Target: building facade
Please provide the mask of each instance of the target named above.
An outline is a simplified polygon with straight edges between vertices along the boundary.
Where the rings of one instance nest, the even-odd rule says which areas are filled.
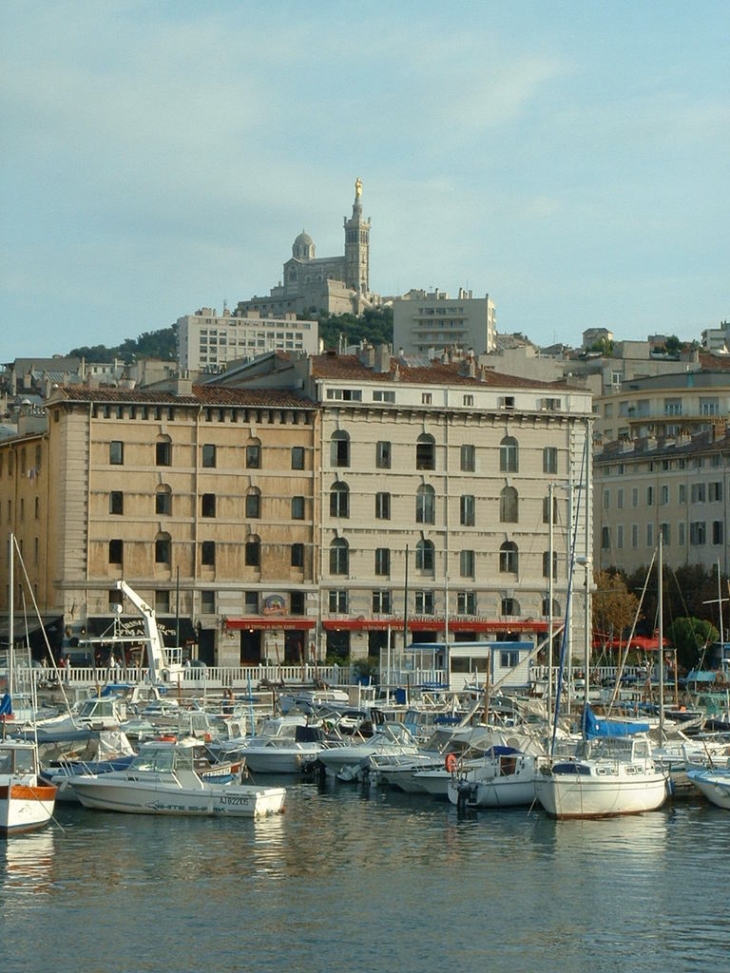
[[[393,301],[393,346],[407,354],[430,358],[441,357],[444,353],[451,354],[470,351],[477,355],[490,353],[496,348],[496,314],[494,304],[488,294],[483,298],[474,298],[471,292],[460,288],[456,299],[452,299],[446,292],[414,290]]]
[[[178,367],[185,373],[215,373],[234,361],[246,360],[273,350],[316,354],[319,350],[318,325],[317,320],[298,320],[292,312],[281,318],[262,317],[258,311],[251,311],[245,314],[237,310],[233,314],[226,310],[219,316],[213,308],[201,308],[195,314],[181,317],[177,322]]]
[[[153,606],[171,638],[179,634],[205,662],[227,665],[360,658],[411,640],[542,638],[565,612],[571,563],[591,564],[592,525],[586,451],[591,438],[591,396],[564,386],[504,378],[477,366],[473,358],[427,365],[391,356],[388,349],[365,348],[359,356],[270,356],[234,373],[203,386],[179,381],[168,390],[62,387],[49,399],[47,433],[0,444],[0,506],[3,530],[20,533],[42,613],[60,618],[67,634],[107,631],[117,616],[114,582],[122,577]],[[25,466],[39,471],[31,478],[18,475]]]

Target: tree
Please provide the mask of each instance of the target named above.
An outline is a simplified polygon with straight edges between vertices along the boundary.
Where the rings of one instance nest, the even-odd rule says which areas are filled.
[[[392,344],[393,336],[393,316],[392,307],[367,309],[360,318],[350,313],[338,315],[323,313],[318,316],[320,338],[326,348],[338,348],[340,335],[344,336],[348,345],[355,345],[365,341],[373,345],[384,344]]]
[[[679,355],[682,347],[682,343],[676,335],[670,335],[665,342],[664,349],[667,354],[674,355]]]
[[[638,597],[628,590],[625,578],[618,572],[598,571],[593,575],[596,588],[592,600],[592,617],[593,631],[606,645],[611,643],[613,639],[620,639],[626,630],[632,626],[638,607]]]
[[[667,634],[670,641],[677,650],[677,661],[679,666],[688,670],[699,667],[703,661],[706,648],[712,643],[718,640],[720,634],[711,623],[694,617],[682,617],[676,619],[669,628]]]

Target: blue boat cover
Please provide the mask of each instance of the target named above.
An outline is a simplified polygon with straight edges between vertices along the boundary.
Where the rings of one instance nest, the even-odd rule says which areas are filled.
[[[626,737],[641,732],[648,732],[650,724],[606,720],[597,717],[590,706],[585,706],[583,713],[583,731],[586,739]]]
[[[0,716],[12,716],[13,712],[12,705],[12,701],[10,695],[6,691],[0,699]]]

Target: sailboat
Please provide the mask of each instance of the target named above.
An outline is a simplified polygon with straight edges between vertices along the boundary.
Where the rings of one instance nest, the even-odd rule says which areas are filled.
[[[587,691],[582,718],[582,744],[576,756],[556,757],[554,734],[550,757],[538,759],[534,785],[536,798],[548,815],[560,819],[576,818],[583,819],[641,813],[661,808],[670,791],[668,773],[654,762],[650,741],[647,736],[649,725],[634,722],[597,718],[589,703]],[[660,647],[662,645],[661,620],[662,544],[660,535],[658,564],[659,578]],[[558,676],[555,721],[557,727],[564,652],[561,652],[561,671]],[[586,623],[586,672],[589,663],[590,626]],[[660,732],[663,732],[663,716],[660,715]]]
[[[5,737],[8,723],[12,718],[12,695],[14,683],[14,614],[13,598],[14,584],[13,569],[15,550],[15,540],[11,533],[9,541],[9,602],[8,653],[9,673],[8,690],[0,700],[0,718],[2,722],[2,738],[0,742],[0,836],[38,830],[48,823],[53,814],[57,788],[39,781],[39,759],[37,742],[33,740],[16,740]]]

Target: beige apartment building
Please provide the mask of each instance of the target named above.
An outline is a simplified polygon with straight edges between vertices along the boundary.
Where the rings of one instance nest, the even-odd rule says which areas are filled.
[[[719,565],[723,576],[730,574],[727,531],[728,517],[728,490],[730,486],[730,441],[724,422],[699,435],[681,434],[677,438],[622,440],[598,448],[594,456],[596,558],[601,568],[617,566],[630,573],[650,563],[661,532],[663,540],[663,560],[670,568],[695,563],[711,573]]]
[[[495,306],[488,294],[483,298],[474,298],[472,291],[460,288],[457,296],[453,299],[444,291],[411,290],[402,297],[393,300],[393,346],[407,354],[430,358],[440,357],[443,353],[470,352],[477,355],[492,353],[496,346],[496,315]]]
[[[155,608],[169,644],[179,640],[206,662],[225,665],[363,657],[407,640],[541,638],[566,610],[571,543],[579,560],[576,591],[591,561],[592,527],[586,452],[591,438],[591,396],[579,390],[522,379],[507,379],[477,365],[473,358],[429,365],[391,356],[388,349],[365,348],[359,356],[271,354],[205,386],[179,380],[167,390],[61,387],[48,400],[48,431],[0,443],[0,530],[18,534],[41,612],[72,639],[140,621],[127,603],[119,616],[114,581],[123,578]],[[7,557],[2,558],[2,592],[7,613]]]

